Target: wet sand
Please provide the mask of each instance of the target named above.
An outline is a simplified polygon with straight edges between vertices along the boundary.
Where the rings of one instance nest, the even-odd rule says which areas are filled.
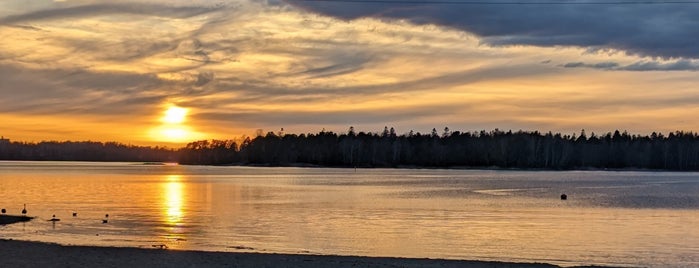
[[[340,256],[281,254],[187,251],[159,249],[79,246],[64,246],[56,244],[10,240],[0,240],[0,266],[5,267],[472,267],[476,268],[487,267],[529,267],[533,268],[560,267],[555,265],[545,264],[495,262],[428,259]]]

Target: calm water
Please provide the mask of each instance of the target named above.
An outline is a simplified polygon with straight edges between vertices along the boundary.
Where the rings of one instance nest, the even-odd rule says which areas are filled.
[[[0,237],[84,245],[108,245],[144,247],[160,244],[176,249],[415,257],[546,262],[564,265],[583,264],[665,267],[699,267],[699,173],[578,171],[566,172],[447,170],[331,169],[186,166],[157,166],[127,163],[34,162],[0,162],[0,206],[17,215],[25,202],[30,215],[39,217],[31,222],[0,227]],[[570,197],[568,201],[559,201],[559,195],[565,192]],[[54,213],[60,220],[55,225],[48,221]],[[101,223],[106,213],[110,215],[108,224]]]

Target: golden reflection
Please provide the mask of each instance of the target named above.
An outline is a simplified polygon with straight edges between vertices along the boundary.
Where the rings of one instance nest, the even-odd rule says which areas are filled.
[[[182,206],[183,202],[183,186],[180,175],[168,175],[167,181],[164,185],[163,197],[165,206],[164,205],[165,219],[168,223],[173,225],[177,224],[182,220],[183,214]]]

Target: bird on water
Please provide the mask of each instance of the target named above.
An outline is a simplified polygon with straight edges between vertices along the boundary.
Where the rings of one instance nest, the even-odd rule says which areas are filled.
[[[24,216],[25,215],[27,214],[26,205],[27,204],[24,204],[23,209],[21,212]]]

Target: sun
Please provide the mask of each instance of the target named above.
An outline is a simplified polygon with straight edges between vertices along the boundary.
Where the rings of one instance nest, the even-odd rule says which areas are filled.
[[[164,123],[173,124],[180,124],[184,122],[188,111],[188,109],[180,107],[175,106],[171,106],[166,110],[162,120]]]
[[[171,104],[167,106],[159,120],[161,122],[159,126],[156,126],[150,129],[149,135],[153,140],[161,142],[178,143],[188,142],[201,135],[198,133],[193,131],[186,121],[189,109]]]

